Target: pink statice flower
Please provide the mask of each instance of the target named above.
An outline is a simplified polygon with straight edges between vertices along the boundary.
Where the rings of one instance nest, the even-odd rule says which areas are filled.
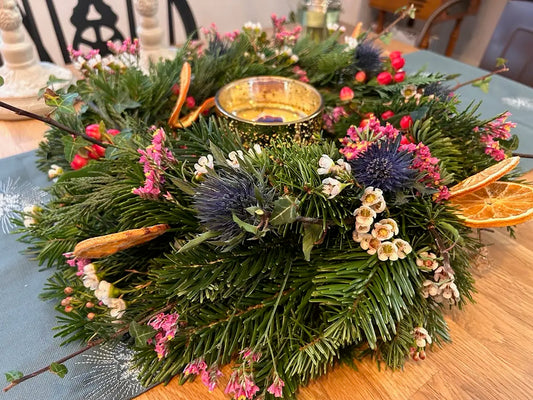
[[[216,364],[207,369],[202,370],[200,374],[202,382],[208,389],[210,393],[214,390],[218,383],[219,378],[223,375]]]
[[[91,260],[86,258],[76,257],[75,257],[73,253],[65,253],[62,255],[66,258],[66,262],[69,266],[73,267],[77,267],[77,271],[76,275],[81,277],[84,273],[84,267],[91,263]]]
[[[203,359],[204,358],[200,358],[194,360],[186,365],[183,372],[186,375],[198,375],[203,371],[207,370],[207,365]]]
[[[291,46],[295,44],[299,37],[302,31],[302,27],[300,25],[296,25],[292,30],[287,30],[285,26],[286,21],[286,17],[283,16],[279,17],[273,13],[271,17],[274,29],[273,36],[274,36],[275,44],[281,46]]]
[[[274,395],[274,397],[281,398],[283,397],[283,388],[285,384],[283,380],[281,379],[277,373],[276,373],[274,377],[273,383],[267,388],[267,392],[268,392]]]
[[[253,399],[255,395],[259,390],[259,387],[255,383],[251,374],[246,374],[239,369],[234,371],[230,377],[230,378],[224,392],[227,394],[232,394],[234,399],[238,400],[247,399]]]
[[[301,82],[308,83],[309,81],[309,79],[307,75],[307,72],[299,66],[294,66],[292,70],[295,75],[297,76],[298,80],[303,81]]]
[[[164,172],[167,168],[167,164],[175,161],[172,152],[164,144],[166,137],[164,130],[161,128],[154,131],[153,135],[152,144],[145,149],[138,149],[140,156],[139,163],[143,164],[143,171],[145,175],[145,181],[143,186],[132,190],[133,193],[147,199],[157,199],[161,193],[161,186],[165,183]]]
[[[245,348],[239,352],[239,353],[245,362],[246,361],[249,363],[255,362],[259,361],[262,356],[262,352],[255,352],[251,349],[249,348]]]
[[[155,342],[154,352],[155,350],[160,360],[168,354],[168,347],[167,342],[174,338],[177,330],[177,322],[179,318],[179,313],[160,313],[148,322],[148,325],[157,331],[155,337],[149,341],[149,345]]]

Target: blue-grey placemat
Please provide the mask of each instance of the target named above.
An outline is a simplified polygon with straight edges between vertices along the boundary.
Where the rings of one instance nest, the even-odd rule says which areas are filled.
[[[533,150],[533,88],[524,85],[501,76],[492,76],[488,93],[482,92],[479,88],[469,85],[458,89],[456,93],[460,96],[461,102],[460,108],[465,108],[473,101],[483,101],[478,111],[482,118],[490,118],[508,110],[512,115],[509,120],[517,123],[517,127],[511,131],[518,136],[520,141],[518,152],[532,154]],[[461,74],[456,82],[465,82],[483,76],[487,71],[468,65],[447,57],[423,50],[405,55],[406,61],[405,69],[410,74],[424,67],[427,72],[438,72],[446,74]],[[524,172],[533,168],[533,159],[522,158],[519,166]],[[454,81],[451,85],[456,85]]]
[[[61,339],[55,337],[52,328],[56,325],[54,303],[41,301],[38,297],[52,270],[39,271],[40,267],[23,252],[26,245],[17,241],[17,236],[8,232],[13,228],[10,219],[16,210],[21,210],[26,206],[44,201],[47,195],[40,189],[49,185],[47,177],[35,168],[35,153],[29,152],[0,160],[0,278],[0,360],[2,387],[6,386],[3,373],[13,369],[28,373],[41,368],[79,349],[79,345],[75,343],[60,347]],[[130,369],[132,352],[120,343],[116,346],[106,345],[92,349],[65,363],[70,372],[62,379],[48,372],[20,384],[5,393],[0,393],[0,400],[62,400],[119,400],[132,398],[144,390],[136,380],[136,374]]]

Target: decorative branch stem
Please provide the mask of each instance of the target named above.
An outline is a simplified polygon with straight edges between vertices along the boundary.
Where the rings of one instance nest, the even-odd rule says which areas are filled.
[[[382,36],[387,34],[391,29],[401,21],[408,16],[411,10],[414,6],[411,4],[410,6],[403,10],[400,14],[391,24],[386,27],[376,36],[370,39],[369,43],[371,43]]]
[[[522,158],[528,158],[532,159],[533,158],[533,154],[521,153],[513,152],[512,155],[514,156],[518,156]]]
[[[450,262],[449,249],[447,248],[442,240],[441,236],[433,225],[428,225],[428,229],[434,238],[440,253],[443,259],[443,266],[447,273],[452,276],[455,274],[451,266]]]
[[[10,110],[19,115],[25,116],[46,123],[73,135],[81,137],[86,140],[90,142],[98,145],[104,147],[113,146],[110,144],[101,142],[83,133],[78,132],[65,125],[62,124],[48,117],[42,116],[11,105],[0,100],[0,107]]]
[[[509,71],[509,68],[505,66],[501,67],[501,68],[486,74],[480,77],[467,81],[463,83],[460,83],[450,89],[453,92],[460,88],[468,85],[478,81],[483,80],[493,75],[506,72]]]
[[[57,364],[61,364],[78,355],[83,353],[91,348],[101,344],[107,340],[107,339],[101,338],[96,340],[88,342],[86,346],[56,361]],[[50,370],[51,364],[24,376],[9,383],[9,385],[4,388],[3,393],[8,391],[17,385],[25,381],[41,374]],[[176,303],[172,303],[152,314],[142,319],[137,323],[143,324],[147,322],[156,315],[160,313],[168,310],[175,306]],[[129,323],[127,326],[119,330],[108,339],[111,340],[123,335],[129,331]]]

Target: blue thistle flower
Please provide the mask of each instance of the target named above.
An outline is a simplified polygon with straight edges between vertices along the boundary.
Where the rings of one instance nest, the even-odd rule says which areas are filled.
[[[416,171],[409,168],[413,160],[413,154],[406,151],[398,151],[400,143],[401,137],[400,135],[394,140],[387,139],[375,142],[363,153],[360,154],[358,158],[349,161],[354,176],[357,181],[367,187],[371,186],[379,188],[386,192],[396,192],[410,187],[415,183]]]
[[[450,86],[442,84],[442,82],[438,81],[437,82],[433,82],[427,85],[424,89],[424,95],[427,96],[433,95],[443,101],[450,99],[449,95],[451,92]]]
[[[382,50],[372,44],[372,43],[363,41],[357,46],[355,50],[353,66],[358,70],[361,70],[369,74],[381,72],[383,69],[382,54]]]
[[[216,58],[217,58],[224,55],[228,52],[230,46],[226,41],[222,40],[219,36],[215,34],[208,43],[207,49],[206,50],[206,54],[212,55]]]
[[[258,206],[265,210],[270,211],[274,196],[274,190],[267,186],[265,182],[258,182],[249,174],[240,170],[222,171],[217,175],[208,175],[205,180],[197,189],[193,199],[193,205],[197,212],[197,216],[201,223],[210,231],[220,233],[216,240],[228,241],[240,235],[243,231],[233,220],[233,215],[237,216],[240,220],[252,224],[256,222],[256,216],[250,214],[246,209],[249,207]]]

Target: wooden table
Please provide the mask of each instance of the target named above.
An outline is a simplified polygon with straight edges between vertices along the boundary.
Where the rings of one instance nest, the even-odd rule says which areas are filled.
[[[478,292],[474,297],[477,304],[467,306],[464,311],[453,310],[446,316],[454,343],[428,353],[428,358],[422,362],[407,361],[404,371],[379,371],[373,361],[365,360],[358,365],[358,373],[345,366],[336,368],[300,391],[299,400],[354,400],[358,399],[373,400],[383,399],[442,400],[489,400],[524,400],[533,398],[533,317],[533,270],[530,266],[533,259],[533,221],[518,227],[516,240],[511,239],[504,229],[483,233],[484,243],[491,244],[488,248],[489,264],[481,264],[474,268]],[[44,124],[34,121],[5,122],[0,120],[0,157],[5,157],[36,148],[46,128]],[[200,381],[180,386],[176,378],[167,387],[160,385],[137,397],[137,400],[229,399],[222,391],[229,375],[227,368],[220,387],[210,394]],[[528,173],[528,178],[533,180],[533,173]]]

